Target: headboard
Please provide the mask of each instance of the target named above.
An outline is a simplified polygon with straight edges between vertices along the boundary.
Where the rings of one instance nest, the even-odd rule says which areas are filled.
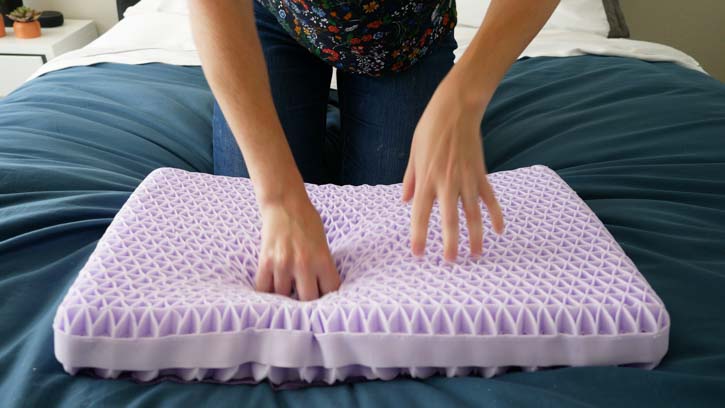
[[[123,14],[127,8],[134,5],[140,1],[138,0],[116,0],[117,6],[118,16],[119,20],[123,18]]]

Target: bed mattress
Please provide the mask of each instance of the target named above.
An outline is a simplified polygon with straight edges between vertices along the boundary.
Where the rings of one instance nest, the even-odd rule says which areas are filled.
[[[402,376],[390,381],[366,381],[278,392],[268,380],[255,386],[165,381],[140,384],[128,379],[105,380],[93,375],[68,375],[54,355],[53,321],[58,308],[120,208],[149,173],[164,166],[200,173],[212,173],[211,124],[213,100],[201,68],[151,64],[142,65],[102,64],[56,71],[31,81],[0,101],[0,372],[0,405],[4,407],[159,406],[401,407],[481,406],[482,401],[495,406],[674,406],[721,407],[725,397],[725,243],[725,85],[701,73],[670,63],[650,63],[628,58],[583,56],[579,57],[522,59],[512,66],[490,102],[481,128],[488,170],[494,173],[542,164],[554,170],[594,212],[666,305],[671,321],[668,352],[655,370],[612,366],[567,367],[530,373],[516,368],[494,378],[433,376],[422,380]],[[331,104],[328,119],[330,134],[339,134],[339,111]]]

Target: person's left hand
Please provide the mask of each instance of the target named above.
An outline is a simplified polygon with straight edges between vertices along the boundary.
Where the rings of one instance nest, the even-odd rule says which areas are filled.
[[[468,96],[465,82],[454,67],[447,77],[442,81],[429,102],[416,128],[412,143],[410,156],[403,183],[403,201],[408,202],[412,197],[411,236],[412,251],[416,255],[422,255],[425,248],[429,220],[434,200],[438,200],[443,233],[445,259],[453,261],[457,258],[459,233],[458,200],[462,201],[468,228],[471,254],[481,255],[483,238],[482,217],[479,202],[480,196],[489,211],[494,231],[500,234],[504,228],[502,211],[487,178],[480,130],[480,126],[488,100],[477,95]]]

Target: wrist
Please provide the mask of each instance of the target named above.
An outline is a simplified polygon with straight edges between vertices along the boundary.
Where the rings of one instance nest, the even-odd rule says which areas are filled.
[[[485,67],[480,67],[471,63],[459,62],[453,68],[445,80],[454,88],[459,100],[466,109],[479,113],[482,115],[491,99],[498,85],[500,79],[487,74]]]
[[[245,153],[244,156],[253,186],[256,200],[260,207],[276,206],[301,200],[307,196],[303,180],[280,125],[278,131],[267,129],[253,129],[248,133],[254,133],[256,137],[247,149],[241,149],[242,143],[238,140],[241,150]]]
[[[284,206],[295,206],[299,203],[308,198],[301,177],[295,178],[290,177],[282,179],[277,178],[275,181],[265,183],[255,182],[255,193],[259,207]]]
[[[286,208],[298,207],[309,200],[302,178],[296,168],[294,170],[274,175],[270,178],[260,180],[254,179],[253,181],[257,202],[261,210],[272,207],[288,207]]]

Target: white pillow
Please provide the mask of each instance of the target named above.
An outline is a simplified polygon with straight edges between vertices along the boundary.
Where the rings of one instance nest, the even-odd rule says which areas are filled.
[[[607,37],[609,34],[610,28],[606,13],[602,0],[562,0],[560,4],[544,27],[544,29],[591,33]]]
[[[161,0],[158,11],[162,12],[166,12],[176,14],[189,15],[187,0]]]
[[[186,15],[189,15],[187,0],[141,0],[135,5],[130,7],[124,12],[124,16],[129,16],[157,12]]]
[[[472,27],[478,27],[482,22],[486,12],[490,4],[490,0],[456,0],[456,4],[458,20],[458,26],[462,25]]]
[[[159,4],[160,0],[141,0],[136,4],[127,8],[122,15],[125,17],[150,13],[157,11]]]
[[[610,28],[602,0],[561,0],[560,4],[543,29],[561,30],[590,33],[605,36],[609,34]],[[189,15],[187,0],[141,0],[138,4],[127,9],[124,15],[130,15],[156,12]],[[490,4],[490,0],[456,0],[459,25],[474,27],[479,27]]]
[[[543,29],[560,30],[590,33],[607,37],[610,29],[605,10],[601,0],[561,0],[561,2]],[[459,26],[479,27],[490,4],[490,0],[456,0]]]

